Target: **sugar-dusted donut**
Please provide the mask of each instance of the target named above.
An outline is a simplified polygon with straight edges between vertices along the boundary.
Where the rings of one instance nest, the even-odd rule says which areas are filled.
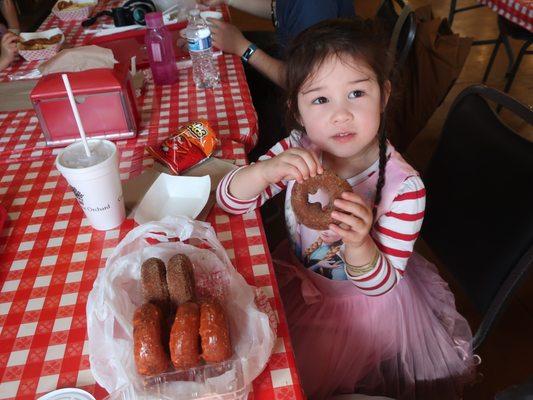
[[[340,198],[341,194],[346,191],[352,191],[351,187],[346,180],[340,178],[333,172],[329,170],[324,170],[324,172],[306,180],[300,184],[296,182],[293,187],[291,197],[291,202],[293,210],[299,222],[312,229],[321,230],[327,230],[329,225],[335,221],[331,218],[331,213],[334,209],[333,201],[337,198]],[[323,209],[320,203],[309,203],[308,199],[309,194],[316,194],[320,187],[327,192],[330,200],[327,206]]]
[[[168,312],[170,301],[166,278],[166,268],[164,262],[157,258],[153,257],[144,261],[141,267],[141,277],[142,291],[145,302],[150,302],[157,305],[165,315],[169,313]]]
[[[188,257],[183,254],[177,254],[171,258],[167,264],[166,275],[168,290],[171,302],[177,307],[185,302],[195,300],[195,286],[193,265]]]

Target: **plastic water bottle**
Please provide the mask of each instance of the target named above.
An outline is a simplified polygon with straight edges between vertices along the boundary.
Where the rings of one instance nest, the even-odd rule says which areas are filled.
[[[175,83],[178,77],[178,73],[173,46],[172,36],[165,26],[163,20],[162,12],[153,12],[145,15],[145,19],[147,28],[145,38],[145,43],[147,50],[150,65],[155,84],[161,85]]]
[[[193,78],[198,88],[212,88],[218,85],[219,81],[219,74],[217,66],[213,57],[211,38],[211,32],[206,22],[201,18],[199,9],[192,9],[189,13],[188,24],[186,32],[188,47],[193,67]]]

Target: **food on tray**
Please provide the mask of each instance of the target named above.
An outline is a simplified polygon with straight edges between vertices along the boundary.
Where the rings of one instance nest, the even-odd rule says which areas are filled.
[[[168,138],[158,145],[147,147],[147,151],[157,160],[164,164],[177,175],[211,156],[213,152],[217,142],[216,134],[210,125],[205,119],[199,121],[190,123],[179,128],[176,134]]]
[[[57,34],[48,38],[42,37],[19,42],[19,50],[41,50],[53,45],[58,44],[62,39],[62,34]]]
[[[172,362],[175,368],[189,368],[198,365],[200,360],[200,343],[199,339],[200,317],[200,309],[197,303],[187,302],[180,305],[176,313],[175,319],[171,329],[169,347]]]
[[[66,10],[73,9],[82,8],[93,5],[93,3],[77,3],[70,1],[58,1],[57,6],[58,10]]]
[[[219,302],[213,299],[202,302],[200,309],[200,332],[202,352],[202,358],[207,362],[220,362],[229,359],[232,354],[228,325],[223,309]]]
[[[155,375],[166,371],[171,361],[175,368],[182,369],[198,366],[202,360],[208,363],[214,363],[224,361],[230,358],[233,352],[232,350],[228,323],[222,305],[215,299],[203,299],[199,305],[196,301],[193,266],[189,258],[183,254],[177,254],[170,259],[166,267],[162,260],[155,258],[150,258],[143,262],[141,269],[142,293],[146,303],[135,311],[133,326],[134,338],[134,354],[137,371],[142,375]],[[177,309],[174,317],[168,302],[169,297]],[[170,332],[166,328],[166,320],[174,318]],[[162,304],[161,308],[155,304]]]
[[[193,267],[189,258],[183,254],[177,254],[170,259],[167,265],[166,276],[169,295],[172,303],[176,306],[195,299],[195,285]]]
[[[157,258],[153,257],[145,260],[141,267],[141,283],[143,296],[146,302],[150,302],[157,305],[164,313],[168,310],[170,298],[167,286],[166,275],[166,268],[164,262]]]
[[[340,198],[343,191],[352,191],[351,187],[346,180],[340,178],[332,171],[326,170],[321,174],[317,175],[304,181],[302,184],[295,183],[292,190],[291,203],[297,219],[302,224],[312,229],[323,230],[327,230],[329,225],[335,221],[331,218],[331,213],[334,209],[333,202],[336,198]],[[310,194],[316,194],[320,187],[327,192],[329,196],[329,203],[324,209],[320,203],[309,203],[308,198]]]
[[[161,311],[156,305],[150,303],[146,303],[135,311],[133,325],[134,347],[134,355],[136,367],[139,374],[148,376],[160,374],[168,369],[169,363],[169,358],[163,344],[162,330],[163,319],[163,315]]]

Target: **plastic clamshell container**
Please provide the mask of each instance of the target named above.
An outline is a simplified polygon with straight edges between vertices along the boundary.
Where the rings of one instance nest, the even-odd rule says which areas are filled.
[[[240,359],[231,359],[224,362],[169,372],[153,377],[147,378],[137,384],[127,384],[108,396],[103,400],[165,399],[182,400],[246,400],[249,389],[244,383],[242,367]]]

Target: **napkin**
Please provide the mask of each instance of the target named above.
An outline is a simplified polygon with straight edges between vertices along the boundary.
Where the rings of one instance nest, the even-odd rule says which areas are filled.
[[[42,75],[46,75],[61,72],[78,72],[92,69],[103,68],[107,68],[111,69],[118,62],[114,57],[112,50],[94,45],[90,45],[61,50],[53,57],[39,66],[38,68]]]

